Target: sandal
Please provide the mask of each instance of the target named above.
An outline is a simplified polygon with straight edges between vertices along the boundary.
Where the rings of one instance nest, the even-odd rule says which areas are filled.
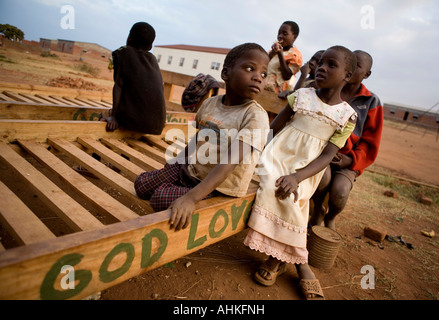
[[[254,279],[259,283],[265,286],[271,286],[275,283],[277,278],[281,275],[286,272],[287,268],[287,264],[283,262],[281,262],[279,266],[277,271],[275,272],[265,267],[265,264],[261,265],[257,272],[254,275]],[[272,279],[266,279],[259,274],[259,270],[262,270],[270,274],[271,278]]]
[[[306,300],[325,300],[322,288],[321,289],[320,283],[318,279],[301,279],[299,285],[301,290]],[[311,295],[315,295],[313,297],[309,296]]]

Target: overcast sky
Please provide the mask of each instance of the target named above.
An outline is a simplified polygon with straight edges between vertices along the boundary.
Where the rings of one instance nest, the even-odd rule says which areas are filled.
[[[154,26],[157,34],[155,45],[184,44],[230,48],[245,42],[257,42],[268,50],[276,39],[278,29],[284,20],[294,20],[300,25],[300,34],[295,44],[301,51],[306,62],[316,51],[335,45],[343,45],[352,50],[360,49],[368,52],[375,58],[371,77],[363,83],[380,97],[383,103],[393,102],[428,110],[439,101],[439,69],[437,61],[439,54],[439,0],[433,0],[287,0],[113,0],[0,0],[0,22],[15,25],[25,33],[25,39],[39,41],[39,38],[62,39],[96,43],[113,50],[125,44],[128,33],[133,23],[144,20]],[[438,113],[439,106],[431,110]]]

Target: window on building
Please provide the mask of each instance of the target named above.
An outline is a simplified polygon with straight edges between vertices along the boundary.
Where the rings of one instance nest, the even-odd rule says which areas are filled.
[[[160,63],[162,55],[160,53],[157,57],[158,64],[159,63]]]
[[[185,59],[183,56],[182,58],[180,58],[179,66],[182,67],[183,67]]]
[[[193,62],[193,66],[192,67],[193,69],[197,69],[198,61],[198,59],[194,59]]]
[[[414,114],[413,116],[413,120],[414,118],[415,120],[419,118],[419,115],[418,114]]]
[[[171,56],[169,56],[168,59],[168,64],[169,66],[172,62],[173,57]]]
[[[391,109],[390,112],[391,114],[395,114],[395,109]]]
[[[219,62],[212,62],[211,67],[212,70],[219,70],[220,64]]]

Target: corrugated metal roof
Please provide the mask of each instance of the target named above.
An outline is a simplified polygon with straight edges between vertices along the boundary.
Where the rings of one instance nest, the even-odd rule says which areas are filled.
[[[205,52],[209,53],[222,54],[226,55],[231,49],[225,48],[207,47],[203,46],[199,46],[187,45],[180,44],[178,45],[158,45],[154,47],[156,47],[174,49],[183,50],[194,51]]]

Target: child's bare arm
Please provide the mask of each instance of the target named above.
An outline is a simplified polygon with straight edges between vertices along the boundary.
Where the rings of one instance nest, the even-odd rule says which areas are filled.
[[[118,123],[115,117],[115,115],[119,107],[121,99],[122,93],[122,87],[123,85],[121,77],[119,76],[119,72],[115,70],[117,73],[115,77],[115,81],[113,89],[113,105],[111,111],[111,115],[104,120],[107,122],[106,129],[108,131],[113,131],[117,129],[118,127]]]
[[[233,142],[235,143],[239,143],[239,152],[237,153],[231,151],[235,149],[233,144],[229,148],[226,161],[222,158],[220,164],[216,165],[206,177],[197,186],[181,197],[177,199],[170,205],[171,213],[171,217],[169,221],[171,229],[175,228],[176,231],[185,228],[189,225],[192,215],[195,209],[195,204],[200,201],[216,189],[220,185],[242,160],[245,156],[244,152],[249,152],[251,148],[244,148],[244,142],[240,140]]]
[[[293,73],[286,62],[283,55],[283,50],[282,46],[279,42],[275,42],[272,47],[272,51],[270,53],[271,55],[269,56],[270,60],[276,54],[278,55],[280,66],[282,77],[285,81],[289,80],[292,77]]]
[[[311,162],[304,168],[291,175],[285,176],[280,177],[276,182],[276,187],[278,187],[275,193],[275,196],[282,200],[287,198],[293,193],[295,197],[294,202],[298,201],[298,196],[297,191],[299,187],[299,183],[304,180],[315,175],[327,167],[340,148],[330,142],[329,142],[320,155],[320,156]]]
[[[280,66],[282,77],[285,81],[289,80],[293,76],[293,72],[292,72],[284,58],[282,50],[277,53],[279,58]]]

